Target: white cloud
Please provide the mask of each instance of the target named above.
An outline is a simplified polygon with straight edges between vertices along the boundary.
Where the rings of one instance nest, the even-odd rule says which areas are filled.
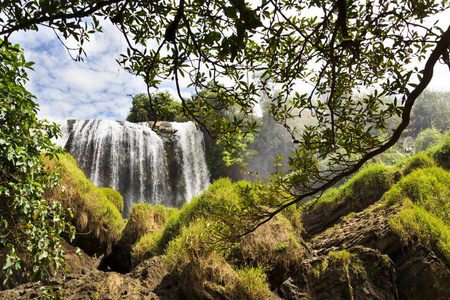
[[[24,48],[27,60],[35,62],[34,68],[36,72],[29,72],[30,82],[25,86],[35,95],[40,106],[39,117],[53,120],[74,118],[79,119],[86,119],[95,118],[124,120],[131,107],[131,98],[127,96],[136,94],[145,91],[145,86],[141,78],[129,74],[118,66],[115,59],[119,57],[120,51],[125,49],[122,39],[116,28],[110,24],[103,27],[104,32],[92,35],[90,42],[85,44],[84,48],[87,54],[84,62],[77,62],[73,61],[62,44],[58,40],[53,31],[43,27],[37,32],[30,31],[16,33],[12,38],[13,42],[18,43]],[[68,41],[66,45],[71,46],[72,42]]]

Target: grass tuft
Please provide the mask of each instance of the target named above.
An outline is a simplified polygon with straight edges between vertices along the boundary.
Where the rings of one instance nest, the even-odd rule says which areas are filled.
[[[313,208],[315,210],[322,210],[331,209],[336,205],[341,204],[349,199],[353,199],[354,200],[362,197],[375,199],[382,196],[393,184],[393,178],[391,174],[391,169],[381,164],[376,164],[363,169],[338,188],[330,188],[321,196]],[[317,200],[309,201],[308,207]]]

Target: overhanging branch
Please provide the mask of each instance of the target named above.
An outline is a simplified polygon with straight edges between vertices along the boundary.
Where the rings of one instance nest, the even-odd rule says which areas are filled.
[[[433,71],[434,67],[441,56],[445,59],[448,55],[448,49],[450,46],[450,25],[443,34],[428,59],[423,70],[423,76],[419,83],[409,95],[406,100],[402,115],[402,120],[389,140],[378,148],[366,154],[354,165],[345,171],[338,174],[319,187],[313,189],[309,192],[299,195],[292,201],[288,202],[271,212],[260,221],[247,230],[231,238],[238,239],[254,231],[258,228],[272,219],[276,215],[288,207],[300,202],[307,197],[312,196],[331,187],[332,186],[341,179],[354,173],[365,163],[377,155],[382,153],[395,144],[399,139],[404,130],[409,124],[412,108],[416,99],[423,92],[430,82],[433,76]]]

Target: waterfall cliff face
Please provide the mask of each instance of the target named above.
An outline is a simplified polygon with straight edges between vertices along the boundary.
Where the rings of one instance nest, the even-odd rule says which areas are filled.
[[[108,187],[119,191],[124,199],[124,216],[127,216],[132,204],[146,202],[153,205],[162,204],[167,206],[178,207],[203,191],[209,185],[209,175],[206,165],[204,153],[203,135],[192,122],[184,123],[172,123],[164,122],[163,134],[159,135],[145,124],[138,124],[105,120],[69,120],[61,124],[64,136],[59,142],[76,160],[80,168],[97,187]]]

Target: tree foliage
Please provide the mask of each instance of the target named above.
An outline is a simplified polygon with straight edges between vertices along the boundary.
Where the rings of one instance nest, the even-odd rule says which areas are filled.
[[[51,158],[62,151],[51,143],[51,139],[59,134],[59,128],[54,124],[49,124],[45,121],[40,121],[36,119],[37,107],[33,97],[22,85],[28,80],[26,71],[31,69],[32,63],[26,62],[20,46],[3,42],[0,52],[0,204],[0,247],[8,246],[9,250],[3,269],[6,269],[5,283],[12,274],[13,268],[17,270],[25,265],[29,267],[31,278],[41,280],[47,278],[51,269],[56,272],[65,265],[61,234],[66,233],[73,239],[74,230],[64,219],[64,213],[59,202],[50,203],[43,199],[43,193],[45,189],[54,187],[59,181],[59,177],[44,168],[41,153]]]
[[[249,4],[242,0],[165,0],[153,2],[143,1],[84,1],[80,0],[46,1],[8,1],[1,4],[0,34],[6,38],[17,30],[37,30],[39,24],[52,28],[64,37],[73,37],[79,42],[78,55],[84,55],[83,44],[93,32],[100,31],[99,19],[109,19],[123,35],[128,46],[118,62],[128,71],[143,78],[148,87],[147,94],[163,80],[174,80],[185,112],[231,149],[238,137],[257,132],[257,124],[248,117],[262,93],[270,96],[269,115],[284,127],[295,147],[291,157],[282,163],[289,168],[288,174],[277,173],[271,177],[273,190],[282,189],[292,196],[273,201],[249,202],[234,217],[244,220],[242,229],[244,233],[267,221],[282,210],[324,190],[342,178],[358,170],[365,162],[394,145],[409,122],[412,105],[432,78],[434,65],[440,60],[449,65],[450,28],[439,28],[440,22],[433,23],[430,18],[449,9],[448,1],[408,0],[347,1],[343,0],[327,1],[269,0]],[[181,95],[182,77],[189,81],[187,85],[199,91],[212,83],[216,97],[215,106],[200,97],[187,101]],[[300,129],[293,120],[301,118],[304,111],[315,116],[316,122]],[[240,116],[225,118],[217,111],[237,106]],[[387,121],[394,116],[401,117],[401,122],[392,133],[387,131]],[[256,72],[262,74],[262,81],[251,81],[251,75]],[[413,67],[414,61],[425,61],[425,67]],[[364,97],[355,97],[359,92],[367,92]],[[384,104],[386,97],[393,100]]]
[[[450,115],[450,92],[424,91],[417,100],[412,110],[411,118],[411,122],[406,131],[410,135],[414,137],[418,136],[419,133],[429,128],[434,128],[442,133],[446,131],[450,128],[450,120],[448,116]]]
[[[432,127],[433,128],[428,128],[420,132],[417,136],[415,143],[415,152],[418,153],[424,151],[428,148],[437,144],[442,140],[442,136],[438,130],[436,128]]]
[[[160,120],[165,121],[174,121],[180,117],[182,109],[181,103],[174,100],[169,91],[164,92],[150,93],[150,97],[146,94],[142,93],[133,96],[132,107],[128,116],[127,117],[127,121],[132,122],[141,122],[156,121]]]

